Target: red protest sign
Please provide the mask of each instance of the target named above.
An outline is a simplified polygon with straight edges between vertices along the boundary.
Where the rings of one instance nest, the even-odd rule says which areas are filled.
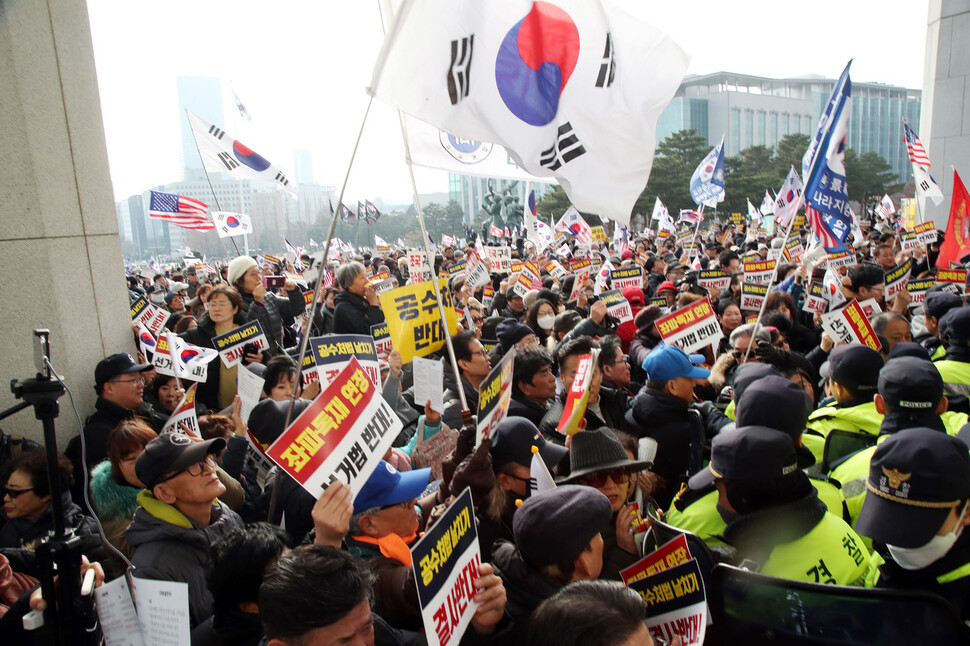
[[[357,359],[352,357],[349,363],[333,381],[266,451],[267,455],[315,497],[333,475],[348,485],[355,497],[390,446],[402,426],[398,417],[382,397]]]
[[[715,342],[723,337],[723,333],[709,300],[706,298],[657,320],[656,325],[659,332],[665,343],[669,345],[676,345],[688,353],[696,349],[702,348]]]
[[[680,534],[639,561],[627,568],[620,571],[621,578],[627,587],[634,582],[656,573],[686,562],[692,558],[686,540],[686,535]]]

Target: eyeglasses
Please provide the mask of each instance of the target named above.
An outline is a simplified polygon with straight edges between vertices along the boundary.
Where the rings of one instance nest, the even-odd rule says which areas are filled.
[[[144,377],[138,377],[138,378],[127,380],[119,379],[113,380],[109,383],[128,383],[136,385],[143,385],[146,383]]]
[[[581,480],[588,486],[599,488],[605,486],[608,477],[616,484],[621,485],[628,483],[630,478],[630,473],[628,469],[624,467],[620,467],[614,469],[595,472],[582,477]]]
[[[484,322],[484,318],[478,317],[472,317],[472,323],[476,325],[482,324]]]
[[[4,494],[4,496],[8,496],[12,500],[18,497],[23,494],[34,490],[33,488],[17,489],[12,489],[8,487],[4,487],[2,490]]]
[[[188,473],[191,477],[200,477],[205,471],[206,466],[214,470],[215,466],[215,462],[211,456],[208,456],[203,460],[188,466],[184,470],[173,473],[155,483],[157,485],[173,479],[184,472]]]
[[[628,356],[624,356],[612,362],[612,365],[617,365],[628,364],[630,363],[629,358]]]
[[[483,357],[488,358],[488,353],[485,349],[481,349],[481,350],[473,352],[472,354],[475,355],[480,355]]]

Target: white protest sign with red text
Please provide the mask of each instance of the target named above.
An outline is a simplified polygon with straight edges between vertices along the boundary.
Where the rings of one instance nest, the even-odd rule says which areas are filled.
[[[707,346],[720,340],[724,334],[709,300],[705,298],[657,320],[656,326],[664,342],[669,345],[676,345],[687,353]]]
[[[333,381],[267,449],[266,454],[315,498],[333,476],[349,486],[353,496],[357,495],[392,444],[402,427],[401,421],[356,359],[352,359]]]
[[[821,315],[823,329],[838,343],[860,343],[878,351],[882,346],[858,300],[853,299],[844,308]]]

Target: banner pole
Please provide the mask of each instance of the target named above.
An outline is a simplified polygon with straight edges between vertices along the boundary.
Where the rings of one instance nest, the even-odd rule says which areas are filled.
[[[217,196],[211,183],[211,179],[205,166],[204,159],[203,161],[202,168],[205,175],[217,209],[222,212],[222,209]],[[194,129],[190,127],[193,137],[193,141],[196,143],[197,151],[202,160],[202,154]],[[239,249],[235,241],[233,236],[229,236],[237,255],[241,255]],[[187,107],[186,112],[187,118],[189,112]],[[221,237],[220,239],[220,245],[221,243]]]
[[[303,361],[307,351],[310,334],[315,316],[322,299],[324,279],[324,275],[329,261],[329,251],[339,214],[333,213],[331,219],[324,247],[324,256],[321,264],[313,299],[309,310],[306,314],[308,321],[306,331],[301,337],[299,354],[296,363],[298,371],[302,369]],[[373,100],[370,96],[361,124],[341,188],[338,203],[342,204],[344,194]],[[299,373],[294,381],[283,427],[284,431],[290,425],[295,401],[297,397],[302,379]],[[282,478],[278,477],[274,483],[267,516],[268,521],[272,522],[278,497],[280,483]]]
[[[432,287],[437,301],[445,343],[456,380],[458,394],[465,423],[470,423],[470,410],[464,394],[464,390],[461,386],[462,382],[450,334],[447,328],[447,321],[438,283],[438,277],[435,273],[433,260],[423,212],[421,206],[415,179],[407,134],[407,130],[403,113],[397,109],[403,142],[406,162],[409,174],[424,247],[432,275]],[[390,4],[385,0],[384,4],[377,2],[383,31],[386,36],[385,11],[392,16]]]
[[[777,279],[779,261],[780,257],[775,260],[775,266],[771,275],[765,297],[762,303],[752,331],[751,337],[743,359],[746,362],[756,341],[755,336],[759,329],[761,319],[763,316],[769,295],[773,286]],[[793,214],[788,225],[781,249],[783,253],[789,239],[793,225],[797,216],[796,213],[801,206],[801,199],[799,199],[799,205],[793,210]],[[798,313],[793,313],[794,317]]]

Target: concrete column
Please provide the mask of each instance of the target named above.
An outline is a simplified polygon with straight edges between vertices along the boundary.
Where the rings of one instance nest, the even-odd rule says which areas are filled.
[[[940,229],[945,229],[950,209],[953,186],[953,166],[957,169],[964,183],[970,182],[970,0],[930,0],[929,4],[920,129],[919,136],[929,153],[932,167],[930,171],[945,195],[945,201],[936,207],[928,199],[924,216],[935,221]]]
[[[0,378],[0,407],[6,408],[16,403],[8,387],[9,379],[33,377],[32,328],[50,328],[52,343],[52,363],[71,388],[81,421],[94,410],[93,370],[97,362],[109,353],[134,350],[120,246],[86,3],[75,0],[3,0],[0,4],[0,136]],[[5,432],[42,441],[42,428],[30,409],[0,422]],[[79,431],[67,395],[61,399],[61,415],[56,421],[60,450]]]

